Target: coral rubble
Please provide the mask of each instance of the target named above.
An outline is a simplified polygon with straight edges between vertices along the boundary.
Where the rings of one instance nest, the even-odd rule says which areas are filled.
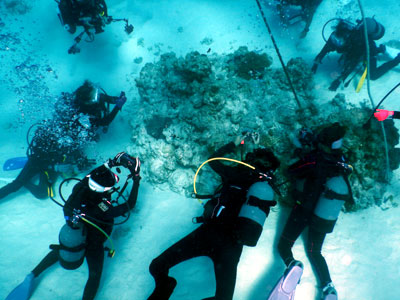
[[[244,130],[251,130],[259,133],[259,145],[271,148],[282,161],[282,168],[277,172],[278,182],[285,182],[283,171],[294,159],[292,139],[299,129],[305,126],[318,130],[321,125],[338,121],[346,125],[349,129],[345,142],[350,159],[353,163],[355,171],[351,178],[356,204],[354,208],[363,208],[379,202],[385,190],[384,175],[385,157],[382,140],[382,135],[377,124],[373,123],[370,129],[360,129],[372,111],[363,104],[358,107],[346,103],[344,95],[339,94],[322,110],[313,94],[313,77],[306,63],[300,57],[288,61],[287,68],[300,99],[301,107],[297,106],[282,70],[271,67],[272,59],[268,54],[250,51],[245,47],[240,47],[236,52],[225,55],[212,54],[207,56],[194,51],[184,57],[178,57],[172,52],[161,55],[157,63],[147,63],[142,69],[136,82],[141,100],[140,112],[131,121],[133,131],[131,152],[140,156],[144,163],[143,168],[149,181],[160,186],[168,187],[179,193],[190,194],[193,190],[193,177],[198,166],[207,159],[215,149],[232,140]],[[392,169],[398,168],[397,150],[393,147],[398,141],[399,135],[392,123],[388,123],[389,148]],[[210,193],[216,183],[214,175],[206,166],[198,179],[201,192]],[[242,152],[252,150],[253,145],[246,145]],[[241,153],[231,154],[240,160]],[[284,184],[281,188],[285,194],[286,188]],[[286,196],[281,201],[290,201]]]

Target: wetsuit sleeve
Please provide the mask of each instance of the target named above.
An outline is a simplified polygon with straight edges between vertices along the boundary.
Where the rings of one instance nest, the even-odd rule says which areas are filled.
[[[220,175],[223,180],[228,178],[230,177],[236,172],[233,167],[223,164],[221,160],[215,160],[209,162],[210,167],[219,175]],[[231,142],[227,144],[220,148],[211,155],[210,159],[212,158],[219,157],[223,157],[225,154],[233,152],[236,146],[233,142]]]
[[[110,96],[103,93],[101,93],[100,96],[102,101],[106,102],[104,103],[114,104],[117,102],[115,101],[119,98],[116,96]]]
[[[123,215],[134,208],[136,204],[137,200],[140,181],[139,177],[138,179],[133,180],[133,184],[131,192],[128,199],[127,203],[124,203],[117,206],[111,207],[110,208],[104,215],[106,219],[109,219],[118,217]]]
[[[330,52],[336,51],[332,41],[332,35],[331,35],[326,43],[320,52],[316,57],[314,60],[316,62],[321,63],[324,57]],[[332,34],[334,34],[333,32]]]

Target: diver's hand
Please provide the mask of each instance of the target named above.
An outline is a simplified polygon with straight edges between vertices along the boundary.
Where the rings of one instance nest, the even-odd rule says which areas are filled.
[[[374,117],[379,121],[383,121],[387,119],[388,118],[392,118],[393,114],[394,116],[394,111],[390,111],[381,109],[377,109],[375,113],[374,112]]]
[[[121,110],[124,104],[126,103],[127,99],[125,95],[125,92],[121,91],[121,93],[119,97],[116,101],[115,104],[118,109]]]
[[[312,73],[315,74],[317,70],[319,63],[320,62],[314,61],[314,63],[311,69]]]

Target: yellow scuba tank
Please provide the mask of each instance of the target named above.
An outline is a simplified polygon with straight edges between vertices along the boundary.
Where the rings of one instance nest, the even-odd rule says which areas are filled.
[[[72,228],[72,227],[66,224],[61,228],[59,235],[59,261],[62,267],[69,270],[73,270],[79,268],[83,262],[85,254],[86,238],[86,232],[83,224],[78,223],[76,228]]]
[[[274,192],[270,185],[265,181],[257,182],[250,186],[246,196],[246,201],[242,206],[238,216],[238,222],[236,232],[238,243],[248,246],[256,246],[257,243],[261,235],[265,221],[269,213],[270,206],[276,206],[276,201],[273,200],[274,196]]]

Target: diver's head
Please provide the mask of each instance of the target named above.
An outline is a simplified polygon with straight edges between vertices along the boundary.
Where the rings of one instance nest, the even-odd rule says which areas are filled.
[[[322,147],[332,150],[336,150],[342,148],[343,138],[346,132],[346,128],[337,122],[334,123],[322,129],[319,133],[317,137],[317,141],[319,145],[322,145]]]
[[[368,37],[372,39],[373,40],[377,40],[381,39],[384,35],[385,33],[385,29],[383,25],[378,22],[373,18],[365,18],[365,22],[367,29]],[[360,25],[362,29],[363,23],[361,23]]]
[[[275,171],[280,165],[280,161],[278,159],[273,153],[273,152],[265,148],[257,148],[251,152],[247,153],[244,161],[249,164],[253,166],[257,169],[263,172]]]
[[[79,106],[90,107],[97,106],[100,102],[100,94],[99,87],[87,80],[86,80],[82,86],[78,88],[75,92],[75,96],[77,103]]]
[[[95,169],[86,176],[88,180],[88,185],[90,189],[91,190],[98,193],[103,193],[111,191],[112,189],[119,180],[118,176],[108,168],[104,165],[101,166]]]

